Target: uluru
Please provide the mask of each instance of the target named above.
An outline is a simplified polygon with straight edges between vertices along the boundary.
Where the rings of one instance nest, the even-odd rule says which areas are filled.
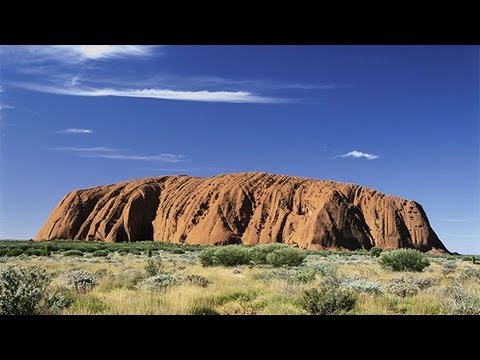
[[[36,240],[68,239],[91,240],[109,242],[128,242],[150,240],[189,244],[238,244],[251,245],[277,242],[308,249],[368,249],[375,247],[390,249],[407,247],[425,251],[435,250],[448,252],[430,225],[426,214],[421,205],[414,201],[384,194],[369,188],[353,184],[255,172],[219,175],[207,178],[179,175],[146,178],[70,192],[60,201],[36,236]]]

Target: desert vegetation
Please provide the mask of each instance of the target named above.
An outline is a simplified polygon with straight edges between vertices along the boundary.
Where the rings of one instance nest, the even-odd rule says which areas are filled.
[[[144,242],[112,244],[77,241],[51,241],[47,243],[26,241],[0,241],[0,314],[186,314],[201,315],[236,314],[480,314],[480,264],[474,256],[426,255],[413,250],[373,251],[307,251],[274,244],[246,247],[237,245],[218,247],[185,246],[168,243]]]

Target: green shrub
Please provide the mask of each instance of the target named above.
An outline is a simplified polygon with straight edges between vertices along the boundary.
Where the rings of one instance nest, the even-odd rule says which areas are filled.
[[[379,282],[369,281],[365,279],[344,278],[341,282],[341,288],[349,289],[358,293],[365,293],[374,295],[378,295],[382,293],[382,290]]]
[[[166,288],[177,284],[178,280],[175,275],[171,274],[164,273],[147,278],[142,281],[141,286],[142,288],[153,291],[162,290]]]
[[[377,247],[372,247],[374,248],[371,248],[369,252],[371,256],[375,257],[379,257],[381,255],[382,251],[382,249]]]
[[[249,249],[249,256],[250,260],[252,263],[257,265],[262,264],[267,264],[267,256],[272,252],[275,250],[286,248],[287,246],[283,244],[273,243],[275,244],[270,244],[256,245],[250,248]]]
[[[9,264],[6,268],[0,270],[0,313],[7,315],[28,315],[37,313],[38,307],[40,302],[45,296],[47,287],[50,282],[50,277],[41,269],[37,267],[25,268],[20,268]]]
[[[92,253],[92,256],[97,257],[105,257],[109,255],[108,251],[104,250],[97,250]]]
[[[216,249],[212,247],[213,248],[208,248],[200,252],[198,256],[200,261],[201,265],[205,267],[208,266],[214,266],[215,264],[215,255]]]
[[[55,314],[59,313],[62,310],[69,307],[74,301],[71,297],[60,292],[56,292],[48,296],[45,302],[45,304],[49,312]]]
[[[64,252],[61,254],[64,256],[83,256],[83,252],[78,250],[68,250]]]
[[[19,256],[23,254],[23,250],[16,248],[11,248],[10,250],[9,248],[5,255],[11,257]]]
[[[223,246],[217,247],[214,256],[214,264],[216,265],[231,266],[235,266],[239,265],[248,264],[250,260],[248,254],[248,249],[242,246],[236,245],[232,245],[230,246]]]
[[[296,271],[293,277],[293,282],[298,283],[302,283],[306,284],[316,279],[317,273],[315,269],[316,268],[308,267],[303,267]]]
[[[445,297],[440,297],[440,300],[446,309],[449,314],[458,315],[480,315],[480,298],[468,294],[465,290],[460,287],[450,287],[446,289],[447,293]]]
[[[387,293],[393,294],[402,297],[406,297],[416,295],[420,291],[430,287],[436,284],[436,279],[432,278],[415,278],[409,274],[401,277],[391,279],[390,281],[385,284],[385,289]]]
[[[81,269],[79,270],[75,270],[67,273],[62,276],[62,280],[63,280],[66,286],[78,292],[85,293],[91,290],[96,284],[96,278],[89,272],[85,270]]]
[[[220,315],[216,310],[211,307],[205,306],[198,306],[194,305],[189,311],[189,314],[194,315]]]
[[[268,253],[267,259],[267,263],[275,267],[292,266],[298,266],[302,264],[306,257],[306,254],[300,250],[292,248],[284,248],[275,250],[269,254]]]
[[[204,266],[213,266],[217,265],[230,266],[235,266],[244,264],[248,264],[250,260],[247,248],[241,246],[235,245],[228,246],[220,246],[213,248],[209,248],[202,251],[199,255],[200,262]]]
[[[162,264],[160,259],[158,258],[156,259],[148,259],[144,269],[148,277],[157,276],[163,267],[163,264]]]
[[[44,255],[46,256],[50,256],[51,254],[51,246],[49,244],[45,244],[44,249]]]
[[[456,264],[453,262],[446,262],[448,263],[444,263],[441,270],[442,276],[443,274],[446,278],[448,276],[446,275],[453,273],[456,269]]]
[[[304,291],[300,299],[300,306],[305,310],[312,314],[326,315],[337,314],[341,314],[349,311],[354,308],[357,298],[355,294],[349,290],[337,288],[332,286],[321,286],[323,287],[304,290]]]
[[[379,259],[379,262],[382,268],[392,271],[411,271],[420,272],[430,265],[430,263],[427,258],[423,254],[416,250],[412,249],[399,249],[391,251],[382,253]]]
[[[34,256],[43,256],[45,255],[45,251],[40,249],[32,248],[28,248],[30,249],[26,249],[24,252],[25,255]]]
[[[150,258],[152,257],[152,249],[150,248],[148,248],[147,253],[147,257]]]

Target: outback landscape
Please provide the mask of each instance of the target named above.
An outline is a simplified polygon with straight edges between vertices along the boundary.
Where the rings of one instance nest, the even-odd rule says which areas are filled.
[[[467,315],[480,314],[480,261],[473,256],[443,255],[428,256],[413,250],[382,251],[378,248],[359,251],[321,251],[292,249],[280,244],[261,245],[250,247],[235,245],[213,247],[147,242],[110,244],[76,241],[54,241],[46,243],[2,241],[0,245],[0,310],[5,314],[185,314],[196,315],[237,314],[446,314]],[[10,289],[15,289],[13,298]]]
[[[421,205],[354,185],[319,181],[260,173],[242,173],[209,178],[173,177],[154,178],[75,191],[65,196],[39,232],[35,242],[4,241],[0,243],[0,310],[5,314],[183,314],[199,315],[234,314],[480,314],[480,267],[475,256],[451,255],[431,228]],[[174,241],[160,241],[164,235]],[[57,240],[71,237],[78,240]]]
[[[0,45],[0,315],[480,315],[480,180],[478,102],[479,46],[423,45],[57,45]]]

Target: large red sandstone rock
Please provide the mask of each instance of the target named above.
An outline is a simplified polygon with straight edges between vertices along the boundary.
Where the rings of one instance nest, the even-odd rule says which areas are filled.
[[[185,176],[168,176],[143,179],[71,192],[61,201],[37,235],[35,240],[66,239],[81,239],[111,242],[149,240],[194,244],[216,244],[239,243],[249,245],[279,242],[310,249],[336,248],[353,249],[368,249],[374,246],[386,248],[413,247],[425,252],[434,249],[447,251],[431,227],[422,206],[415,202],[387,195],[365,187],[351,184],[261,173],[238,173],[205,178]]]

